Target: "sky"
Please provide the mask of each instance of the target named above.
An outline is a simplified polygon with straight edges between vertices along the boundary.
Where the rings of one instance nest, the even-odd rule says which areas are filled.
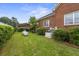
[[[30,16],[35,16],[38,20],[41,16],[42,17],[52,12],[54,8],[55,8],[57,4],[53,3],[0,3],[0,17],[4,17],[5,16],[11,18],[12,17],[16,17],[20,24],[21,23],[27,23],[29,20]]]

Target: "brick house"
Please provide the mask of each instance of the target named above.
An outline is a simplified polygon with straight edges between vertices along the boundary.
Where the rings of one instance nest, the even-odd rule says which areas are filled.
[[[59,4],[58,4],[54,11],[53,10],[52,15],[47,17],[46,20],[48,18],[49,21],[50,19],[50,26],[48,27],[56,28],[54,27],[61,28],[73,26],[78,26],[79,24],[79,3],[61,3]],[[39,22],[41,25],[42,26],[44,20],[39,20]],[[45,19],[44,17],[43,19]]]
[[[52,18],[53,23],[53,27],[57,26],[58,27],[60,28],[72,26],[79,25],[79,3],[62,3],[58,5],[53,13],[55,13],[54,16],[53,20]]]
[[[52,25],[52,20],[53,16],[52,18],[53,14],[54,13],[51,13],[45,16],[40,18],[37,22],[38,26],[41,27],[52,28],[53,23]]]

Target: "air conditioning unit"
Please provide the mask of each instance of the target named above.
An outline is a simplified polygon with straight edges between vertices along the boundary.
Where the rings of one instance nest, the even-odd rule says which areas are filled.
[[[52,38],[52,32],[45,32],[45,37],[50,38]]]

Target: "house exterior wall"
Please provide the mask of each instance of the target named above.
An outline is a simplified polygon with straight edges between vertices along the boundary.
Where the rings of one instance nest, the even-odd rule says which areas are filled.
[[[65,26],[64,23],[64,15],[68,13],[75,12],[73,11],[78,11],[79,9],[79,3],[60,3],[58,7],[57,7],[55,11],[54,11],[51,13],[55,15],[53,15],[43,19],[38,22],[40,27],[44,26],[43,25],[43,21],[48,20],[50,20],[50,27],[55,28],[56,27],[60,28],[64,28],[68,27],[79,26],[77,25],[71,25]]]
[[[38,22],[38,26],[40,27],[44,27],[44,24],[43,23],[48,20],[49,20],[49,27],[48,28],[52,27],[53,24],[51,23],[53,23],[52,18],[52,16],[49,16],[49,17],[42,19],[39,21]]]
[[[58,7],[54,12],[55,14],[53,18],[52,17],[53,24],[52,25],[53,27],[57,27],[61,28],[65,27],[64,24],[64,14],[65,14],[75,11],[79,10],[79,3],[61,3]],[[69,24],[69,26],[70,26],[70,25]],[[73,24],[73,26],[74,26],[74,25]]]

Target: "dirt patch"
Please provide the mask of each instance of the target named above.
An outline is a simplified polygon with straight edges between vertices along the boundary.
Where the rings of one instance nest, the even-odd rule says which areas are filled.
[[[79,50],[79,46],[77,46],[71,43],[65,42],[65,44],[71,47],[78,48]]]
[[[2,49],[1,47],[0,50],[0,54],[1,56]]]

